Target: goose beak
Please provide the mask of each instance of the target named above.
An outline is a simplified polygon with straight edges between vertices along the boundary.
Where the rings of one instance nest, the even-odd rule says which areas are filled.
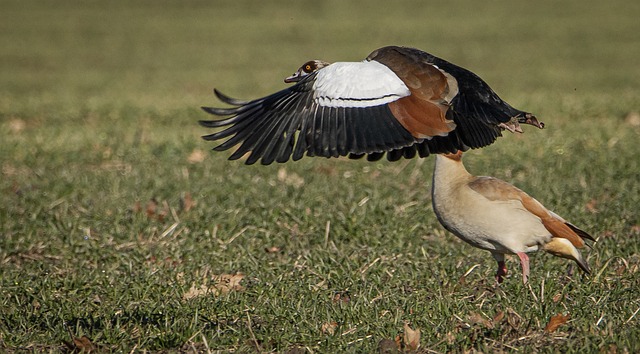
[[[301,71],[299,70],[287,78],[284,79],[285,84],[286,83],[292,83],[300,81],[300,80],[302,77]]]

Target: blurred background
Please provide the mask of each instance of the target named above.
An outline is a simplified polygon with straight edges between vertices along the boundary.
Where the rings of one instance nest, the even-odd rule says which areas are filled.
[[[4,116],[31,110],[43,113],[50,107],[91,108],[103,105],[129,105],[167,110],[197,106],[212,102],[211,90],[214,86],[231,95],[251,98],[266,94],[285,86],[282,80],[305,61],[316,58],[331,61],[363,60],[374,49],[391,44],[416,47],[470,69],[485,79],[504,98],[517,105],[542,96],[546,99],[560,95],[591,95],[596,99],[606,96],[635,95],[640,85],[640,3],[633,1],[499,1],[485,2],[456,0],[444,2],[420,1],[245,1],[3,1],[0,16],[0,112]],[[196,117],[174,117],[188,126]],[[55,117],[57,110],[46,113]]]

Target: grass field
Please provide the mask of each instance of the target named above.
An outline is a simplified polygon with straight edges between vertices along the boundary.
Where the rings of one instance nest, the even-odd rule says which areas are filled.
[[[57,352],[80,348],[112,352],[221,352],[358,353],[393,352],[403,336],[405,323],[421,332],[419,352],[640,352],[640,103],[640,3],[631,1],[453,1],[429,5],[421,1],[316,2],[194,1],[2,1],[0,24],[0,352]],[[281,80],[308,59],[360,60],[376,48],[391,44],[419,47],[475,71],[512,105],[536,113],[548,128],[500,138],[493,146],[466,154],[466,166],[475,174],[496,176],[515,184],[599,239],[592,250],[584,251],[594,273],[585,278],[568,261],[540,253],[533,256],[530,284],[523,286],[515,258],[507,260],[512,273],[501,286],[494,285],[494,262],[489,253],[473,249],[442,229],[429,206],[433,158],[392,163],[307,158],[283,165],[249,166],[225,160],[229,154],[210,152],[212,145],[199,138],[208,131],[196,124],[207,116],[198,106],[217,104],[210,90],[215,86],[234,97],[255,98],[286,86]],[[544,329],[556,314],[567,316],[554,331]]]

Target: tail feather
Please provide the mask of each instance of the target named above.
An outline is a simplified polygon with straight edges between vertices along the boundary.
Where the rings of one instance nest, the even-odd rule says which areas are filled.
[[[584,247],[585,243],[582,237],[573,230],[568,224],[556,218],[552,217],[549,217],[541,220],[545,228],[551,233],[554,238],[561,238],[570,241],[572,245],[578,248]]]
[[[561,238],[569,240],[575,247],[580,248],[584,247],[585,244],[584,239],[594,240],[589,234],[567,222],[562,217],[547,209],[539,202],[525,193],[519,190],[518,196],[519,196],[523,206],[530,212],[540,218],[544,226],[554,238]]]
[[[583,230],[580,229],[571,223],[565,222],[566,225],[573,231],[581,237],[581,238],[590,240],[594,242],[596,242],[596,240],[589,234]]]

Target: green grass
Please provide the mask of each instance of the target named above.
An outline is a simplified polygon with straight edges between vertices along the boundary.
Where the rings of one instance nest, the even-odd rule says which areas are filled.
[[[402,334],[404,322],[421,330],[421,352],[502,351],[537,352],[639,352],[640,264],[640,127],[625,116],[639,109],[640,6],[635,2],[494,2],[458,1],[428,6],[421,2],[268,2],[90,1],[2,1],[0,27],[0,351],[58,352],[70,341],[85,335],[103,351],[285,352],[300,347],[310,353],[376,352],[380,341]],[[264,167],[226,161],[227,153],[208,152],[212,146],[198,137],[208,132],[195,122],[208,117],[197,107],[213,104],[212,87],[242,98],[258,97],[283,87],[282,79],[308,59],[360,60],[375,48],[390,44],[416,46],[474,70],[512,105],[536,113],[548,126],[543,132],[528,128],[523,136],[507,135],[488,148],[466,154],[467,167],[476,174],[497,176],[515,184],[600,240],[586,255],[594,274],[584,278],[569,262],[543,253],[533,255],[530,286],[522,286],[515,258],[509,260],[511,275],[499,288],[493,283],[494,263],[489,254],[462,243],[439,227],[429,204],[433,158],[394,163],[315,159]],[[243,273],[240,287],[218,295],[214,275]],[[559,313],[570,315],[569,322],[550,335],[543,330],[550,318]],[[212,291],[186,300],[184,294],[202,285]],[[333,335],[321,328],[335,322]],[[501,311],[506,315],[502,321],[492,321]]]

